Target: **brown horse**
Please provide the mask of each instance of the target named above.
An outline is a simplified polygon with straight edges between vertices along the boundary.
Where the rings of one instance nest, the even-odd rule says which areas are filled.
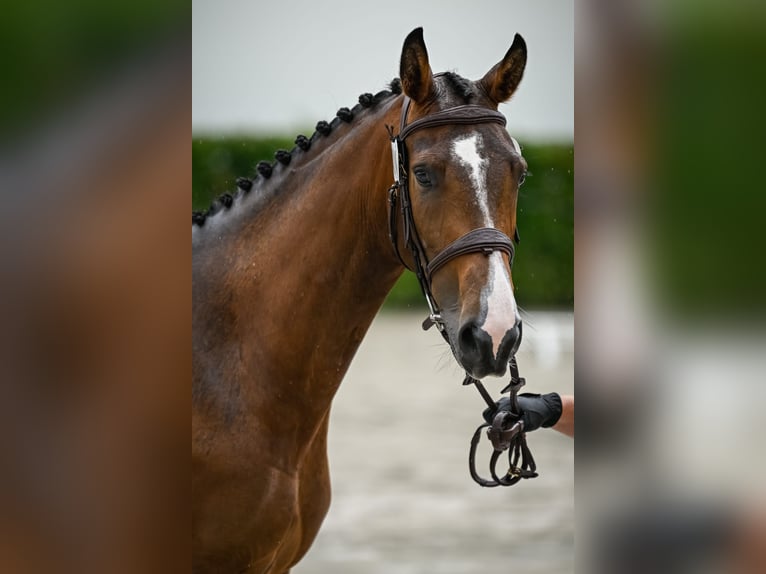
[[[405,267],[424,265],[452,242],[480,228],[501,246],[454,253],[437,271],[427,270],[429,295],[442,311],[432,314],[459,363],[473,376],[503,375],[520,338],[520,321],[513,294],[507,236],[515,233],[517,192],[527,166],[495,109],[515,92],[526,64],[526,45],[518,34],[505,57],[479,81],[469,81],[453,73],[432,75],[421,29],[414,30],[405,40],[400,62],[400,79],[392,82],[390,91],[362,95],[354,109],[342,108],[333,123],[320,122],[312,138],[298,137],[293,152],[278,152],[275,164],[260,163],[255,180],[240,180],[237,196],[224,195],[204,214],[193,214],[193,424],[192,428],[193,558],[195,572],[286,573],[307,552],[331,503],[326,444],[331,401],[361,341],[387,294]],[[392,189],[391,136],[398,124],[412,126],[422,118],[436,120],[408,134],[402,177],[409,180],[408,198]],[[391,198],[405,203],[418,229],[412,229],[389,207]],[[414,236],[424,261],[415,261]],[[394,246],[388,236],[392,222]]]

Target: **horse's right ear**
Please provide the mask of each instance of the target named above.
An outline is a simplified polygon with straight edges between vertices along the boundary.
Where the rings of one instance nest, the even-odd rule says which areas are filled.
[[[412,31],[405,40],[400,61],[400,76],[404,93],[417,103],[423,103],[433,95],[433,80],[427,52],[423,37],[423,28],[419,27]]]
[[[516,33],[513,43],[501,62],[497,64],[480,80],[480,84],[491,100],[497,104],[508,101],[516,90],[522,78],[527,59],[527,49],[524,39]]]

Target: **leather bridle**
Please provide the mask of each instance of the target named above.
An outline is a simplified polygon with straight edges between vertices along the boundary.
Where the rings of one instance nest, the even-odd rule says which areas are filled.
[[[447,343],[450,343],[439,307],[432,294],[431,283],[434,274],[450,261],[465,254],[501,251],[507,254],[512,266],[514,255],[514,244],[508,236],[498,229],[485,227],[472,230],[450,243],[429,260],[415,225],[409,188],[409,160],[405,141],[409,135],[421,130],[448,125],[472,125],[484,123],[494,123],[505,126],[507,121],[502,113],[475,105],[461,105],[434,113],[407,124],[407,117],[411,101],[405,94],[401,114],[399,133],[395,135],[391,126],[387,126],[391,143],[394,182],[388,190],[389,215],[388,219],[389,237],[396,255],[404,267],[409,269],[398,248],[398,222],[401,217],[405,245],[412,255],[413,269],[429,308],[429,315],[422,324],[424,331],[435,325]],[[481,382],[467,373],[462,384],[475,386],[493,413],[493,422],[480,424],[473,436],[469,453],[469,468],[471,476],[479,485],[488,487],[514,485],[522,478],[537,477],[535,462],[527,445],[517,397],[518,391],[526,382],[519,374],[514,355],[509,362],[511,382],[502,392],[510,391],[510,410],[500,410]],[[489,464],[491,479],[482,478],[475,470],[475,456],[481,432],[485,428],[494,449]],[[500,454],[507,449],[510,467],[502,478],[495,469]],[[519,243],[518,231],[514,230],[514,240]]]
[[[450,261],[465,254],[481,252],[487,254],[497,251],[506,252],[512,265],[514,254],[514,245],[510,238],[500,230],[493,228],[480,228],[470,231],[448,245],[429,261],[416,227],[413,215],[409,187],[408,156],[405,142],[407,137],[420,130],[447,125],[473,125],[483,123],[495,123],[506,126],[506,118],[499,112],[474,105],[462,105],[434,113],[407,124],[407,117],[411,101],[409,97],[404,96],[401,115],[399,134],[393,135],[393,129],[389,127],[391,143],[394,181],[388,192],[389,212],[389,237],[397,257],[405,267],[409,268],[401,256],[398,245],[398,205],[402,222],[405,246],[410,250],[416,275],[429,308],[429,316],[423,323],[424,331],[435,325],[449,343],[440,309],[432,294],[431,281],[434,274]]]

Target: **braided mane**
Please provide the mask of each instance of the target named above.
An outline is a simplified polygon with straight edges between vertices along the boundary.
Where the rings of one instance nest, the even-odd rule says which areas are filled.
[[[359,96],[357,104],[352,108],[343,107],[339,109],[331,122],[320,121],[316,124],[314,133],[309,138],[302,134],[298,135],[295,140],[295,147],[290,151],[282,149],[275,151],[275,162],[260,161],[256,164],[254,177],[240,177],[236,178],[237,190],[233,195],[227,192],[222,194],[212,202],[206,211],[192,211],[192,224],[201,227],[205,224],[206,219],[221,211],[230,209],[237,199],[249,193],[253,188],[256,181],[260,178],[266,179],[270,178],[277,163],[285,166],[289,165],[296,150],[309,151],[314,144],[321,138],[329,136],[335,128],[343,123],[352,123],[355,118],[366,109],[373,108],[385,100],[402,92],[401,81],[396,78],[390,82],[388,89],[381,91],[374,95],[370,93],[364,93]]]

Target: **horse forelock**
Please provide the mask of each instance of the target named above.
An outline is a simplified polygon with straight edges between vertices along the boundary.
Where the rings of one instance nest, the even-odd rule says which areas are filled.
[[[455,96],[462,99],[462,103],[470,103],[477,97],[477,91],[474,82],[463,77],[452,71],[448,71],[439,75],[439,77],[443,78],[443,86]]]

